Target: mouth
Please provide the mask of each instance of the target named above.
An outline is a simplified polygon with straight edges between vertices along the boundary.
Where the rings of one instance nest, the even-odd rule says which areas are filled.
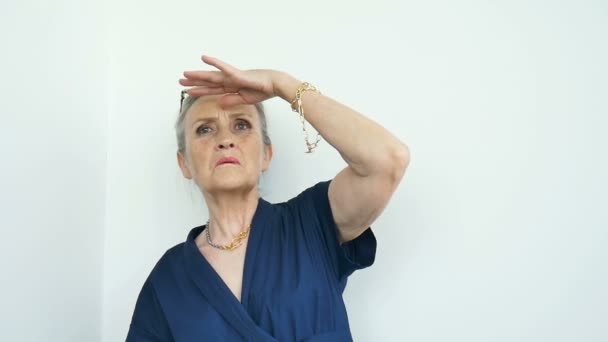
[[[240,165],[240,163],[238,159],[234,157],[222,157],[216,164],[216,166],[218,166],[226,164],[231,164]]]

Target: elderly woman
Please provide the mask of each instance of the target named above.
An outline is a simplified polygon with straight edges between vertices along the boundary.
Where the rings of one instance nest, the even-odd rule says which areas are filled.
[[[191,229],[185,241],[167,250],[157,263],[144,283],[136,303],[127,338],[127,342],[160,341],[192,342],[200,341],[352,341],[346,310],[342,296],[349,274],[373,264],[376,251],[376,240],[370,226],[383,210],[400,182],[409,163],[408,147],[374,121],[321,93],[313,86],[286,73],[274,70],[240,70],[218,59],[203,55],[202,61],[218,69],[211,71],[186,71],[180,84],[189,88],[176,124],[178,143],[177,160],[183,176],[194,181],[204,196],[209,215],[208,223]],[[284,203],[270,203],[259,196],[257,185],[262,173],[269,168],[273,153],[261,102],[275,96],[282,98],[309,123],[337,150],[348,165],[332,179],[318,182]],[[310,152],[317,145],[305,138]]]

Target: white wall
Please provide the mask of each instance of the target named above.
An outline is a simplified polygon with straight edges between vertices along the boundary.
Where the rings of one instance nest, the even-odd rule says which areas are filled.
[[[40,341],[124,341],[137,295],[151,268],[166,249],[184,240],[189,229],[206,221],[206,210],[196,189],[182,178],[176,164],[173,126],[181,87],[176,83],[183,70],[202,68],[201,52],[222,58],[240,68],[279,68],[318,86],[322,92],[373,118],[409,145],[413,159],[400,188],[374,226],[379,244],[376,265],[352,276],[345,296],[356,341],[603,341],[607,340],[608,235],[608,215],[605,211],[608,167],[606,148],[608,73],[608,6],[602,1],[402,2],[385,0],[370,2],[164,2],[106,1],[107,18],[96,3],[2,4],[2,68],[0,108],[4,124],[2,192],[2,230],[8,238],[0,252],[3,274],[0,340]],[[263,197],[273,202],[286,200],[314,182],[332,177],[345,165],[337,152],[323,140],[313,155],[306,154],[299,119],[287,104],[277,99],[267,102],[269,127],[275,153],[271,168],[263,180]]]
[[[103,30],[103,18],[97,1],[3,1],[0,5],[0,151],[2,163],[0,181],[0,229],[2,236],[0,251],[0,341],[101,341],[103,240],[105,221],[105,198],[107,137],[106,124],[107,117],[106,52]]]
[[[247,3],[186,1],[178,3],[158,2],[141,8],[133,2],[120,2],[112,19],[113,82],[116,101],[111,113],[110,181],[106,254],[105,341],[115,341],[124,335],[137,293],[154,263],[168,247],[184,240],[190,227],[205,222],[206,214],[194,191],[194,202],[176,167],[171,126],[178,103],[177,79],[183,70],[203,67],[198,58],[203,51],[243,68],[271,67],[286,70],[320,87],[325,92],[375,119],[409,144],[414,159],[401,187],[375,226],[380,246],[375,266],[352,277],[346,296],[355,340],[454,341],[599,341],[608,338],[606,319],[608,271],[605,267],[608,218],[601,210],[605,201],[607,156],[601,152],[608,139],[601,134],[606,124],[606,6],[602,3],[546,2],[401,2],[345,3],[313,1],[290,6],[285,1]],[[344,165],[338,154],[323,142],[313,156],[304,155],[299,121],[286,104],[276,100],[269,109],[270,127],[276,154],[266,181],[267,198],[283,201],[317,180],[333,176]]]

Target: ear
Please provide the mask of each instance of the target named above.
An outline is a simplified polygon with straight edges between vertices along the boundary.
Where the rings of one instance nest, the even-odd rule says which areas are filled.
[[[272,145],[264,145],[264,157],[262,171],[266,171],[268,168],[270,164],[272,157],[273,154]]]
[[[192,176],[188,167],[184,157],[183,156],[180,152],[177,152],[177,158],[178,164],[181,170],[184,177],[188,179],[192,179]]]

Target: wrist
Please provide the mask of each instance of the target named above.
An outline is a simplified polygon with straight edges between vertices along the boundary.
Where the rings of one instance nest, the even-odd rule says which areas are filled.
[[[276,95],[288,102],[291,103],[295,97],[296,92],[298,88],[303,82],[285,72],[278,71],[273,81],[273,88]]]

